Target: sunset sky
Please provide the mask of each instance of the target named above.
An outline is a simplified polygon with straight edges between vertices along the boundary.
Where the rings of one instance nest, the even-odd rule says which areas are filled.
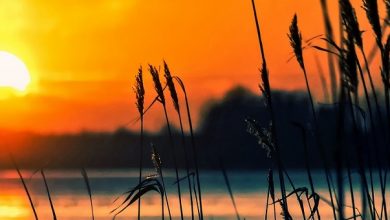
[[[134,95],[131,88],[139,66],[144,65],[146,88],[146,104],[155,96],[146,64],[161,65],[163,58],[167,61],[173,73],[182,77],[187,86],[195,121],[199,121],[198,113],[205,101],[221,98],[226,91],[238,85],[246,86],[253,91],[258,92],[258,69],[260,65],[258,44],[250,0],[199,0],[195,1],[121,0],[70,0],[61,2],[49,0],[0,0],[0,51],[6,51],[19,57],[26,65],[32,77],[32,82],[22,95],[0,88],[0,129],[46,133],[78,132],[83,130],[102,131],[112,131],[126,124],[131,130],[139,126],[130,123],[137,116]],[[303,89],[304,83],[303,76],[294,60],[286,62],[292,55],[287,36],[288,28],[294,13],[298,14],[299,23],[304,40],[324,33],[319,0],[256,0],[270,73],[271,83],[274,88],[289,90]],[[311,49],[304,53],[307,58],[310,81],[319,95],[319,82],[312,56]],[[147,116],[146,127],[150,130],[158,130],[162,125],[162,115],[158,108]],[[362,30],[367,30],[364,36],[372,40],[372,33],[362,12],[360,0],[353,0],[360,20]],[[329,1],[333,24],[337,24],[337,1]],[[372,48],[372,41],[368,42],[367,49]],[[324,70],[327,62],[322,62]],[[319,54],[319,58],[323,60],[324,56]],[[373,66],[373,70],[380,68]]]

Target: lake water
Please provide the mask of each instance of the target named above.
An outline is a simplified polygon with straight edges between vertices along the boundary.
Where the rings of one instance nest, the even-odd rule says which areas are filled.
[[[90,205],[87,190],[79,170],[68,171],[50,170],[45,172],[57,216],[59,220],[81,219],[92,219]],[[114,202],[117,197],[138,183],[138,172],[134,170],[87,170],[93,194],[93,203],[95,211],[95,220],[112,219],[113,215],[109,212],[114,209],[122,199]],[[267,172],[239,171],[228,171],[228,176],[241,219],[264,219],[267,190]],[[205,219],[237,219],[222,173],[217,171],[201,171],[201,178],[202,196]],[[7,220],[33,219],[32,212],[22,185],[15,171],[11,170],[0,171],[0,219]],[[47,198],[43,180],[39,172],[33,175],[28,171],[23,171],[23,176],[25,177],[40,219],[52,219],[51,209]],[[161,197],[154,191],[142,197],[142,219],[161,219]],[[324,177],[320,172],[314,172],[314,181],[318,192],[323,199],[320,203],[321,219],[332,219],[332,212],[326,201],[329,200],[325,186]],[[174,183],[174,172],[165,172],[165,178],[171,211],[174,218],[179,219],[179,205]],[[289,172],[295,187],[309,186],[305,172],[297,171]],[[186,219],[190,219],[190,200],[186,182],[182,182],[184,213]],[[136,203],[115,219],[137,219],[137,205]],[[300,210],[294,197],[289,198],[289,208],[292,216],[300,216]],[[355,196],[359,195],[360,189],[357,174],[354,175]],[[269,219],[273,219],[273,206],[269,206]],[[277,219],[281,219],[280,210],[277,204]],[[351,213],[350,209],[346,207],[346,213]],[[152,170],[144,173],[153,174]],[[350,205],[348,197],[345,202]],[[356,203],[360,203],[358,197]],[[376,203],[380,203],[379,197]]]

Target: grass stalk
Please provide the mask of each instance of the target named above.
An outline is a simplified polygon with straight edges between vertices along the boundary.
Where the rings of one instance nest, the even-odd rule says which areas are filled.
[[[83,168],[81,171],[81,173],[83,177],[84,181],[86,185],[89,197],[90,204],[91,210],[92,220],[94,220],[95,219],[94,214],[94,209],[92,196],[92,192],[89,179],[88,176],[87,171]]]
[[[27,196],[32,210],[34,215],[35,220],[38,220],[38,216],[36,210],[36,209],[32,200],[32,198],[27,186],[24,179],[16,162],[12,156],[11,154],[11,159],[15,169],[17,172],[20,180],[23,186],[24,190],[25,191]]]
[[[302,216],[302,219],[305,220],[306,220],[306,216],[304,206],[301,198],[299,193],[305,191],[307,194],[307,190],[306,187],[302,188],[296,188],[292,180],[288,174],[285,168],[283,168],[283,170],[287,178],[287,179],[291,186],[293,190],[293,191],[288,194],[287,197],[291,195],[291,194],[295,194],[297,198]],[[311,210],[311,206],[309,204],[309,206]]]
[[[181,219],[183,220],[183,211],[181,195],[181,189],[180,185],[178,169],[177,164],[176,155],[175,150],[173,137],[172,132],[170,126],[169,120],[166,107],[164,104],[163,106],[165,118],[167,125],[168,132],[170,137],[171,150],[173,153],[173,158],[175,170],[176,179],[177,183],[177,188],[179,200],[179,204],[180,210]]]
[[[329,175],[330,175],[329,166],[325,154],[325,150],[321,142],[320,143],[319,127],[315,109],[315,107],[308,79],[303,56],[302,49],[302,37],[298,27],[298,22],[296,14],[291,22],[289,37],[291,45],[294,50],[295,55],[302,71],[304,75],[305,83],[307,92],[309,99],[313,120],[315,128],[315,134],[317,145],[318,145],[323,162],[323,167],[324,165],[328,189],[331,200],[334,218],[336,219],[336,213],[333,198]],[[339,210],[343,210],[340,207]]]
[[[271,198],[272,199],[273,211],[274,220],[276,220],[276,210],[275,193],[275,188],[273,178],[273,172],[272,167],[270,170],[269,168],[267,179],[269,195]]]
[[[51,196],[47,181],[46,177],[44,173],[44,171],[45,170],[41,169],[41,174],[44,181],[46,192],[49,200],[50,206],[52,212],[53,218],[53,220],[57,220],[57,219],[54,207]]]
[[[182,139],[182,144],[184,149],[186,168],[187,176],[191,175],[190,174],[188,158],[188,153],[186,148],[187,148],[185,141],[185,135],[182,121],[182,117],[179,109],[178,113],[180,128]],[[192,192],[191,181],[189,177],[188,178],[188,183],[190,200],[191,210],[191,219],[194,220],[194,208]]]
[[[176,90],[171,73],[166,62],[164,60],[164,70],[165,74],[164,75],[166,79],[167,83],[175,109],[179,119],[180,128],[182,145],[184,152],[185,165],[188,178],[187,177],[188,182],[189,194],[190,198],[191,214],[191,219],[194,220],[194,209],[192,193],[191,181],[189,177],[190,176],[189,163],[187,148],[185,139],[185,135],[182,120],[178,96]]]
[[[164,188],[164,193],[167,206],[168,214],[170,220],[172,220],[172,217],[170,208],[167,194],[166,193],[166,189],[164,177],[161,169],[160,175],[162,182],[162,184]]]
[[[140,145],[139,166],[139,184],[141,184],[142,180],[143,155],[144,132],[144,101],[145,91],[143,82],[142,67],[140,67],[136,76],[136,83],[133,89],[136,95],[136,104],[140,117]],[[138,209],[137,216],[138,220],[140,220],[141,216],[141,197],[139,197],[138,202]]]
[[[306,130],[303,125],[302,125],[299,123],[293,123],[296,127],[300,129],[302,136],[304,152],[305,168],[306,168],[307,176],[308,178],[311,191],[311,194],[314,195],[315,193],[315,189],[313,180],[312,176],[311,171],[309,160],[309,155],[307,143]],[[318,219],[321,219],[319,210],[317,208],[316,214]],[[309,204],[310,206],[310,203]]]
[[[164,207],[164,198],[165,192],[163,193],[161,195],[161,214],[162,220],[166,219],[165,218]],[[165,189],[163,190],[165,191]]]
[[[328,89],[325,76],[321,65],[319,60],[317,56],[315,55],[314,54],[314,59],[317,69],[319,77],[320,78],[322,91],[324,95],[324,101],[326,102],[330,102],[330,97],[328,93]]]
[[[335,148],[334,153],[335,155],[336,169],[337,193],[338,197],[337,202],[338,200],[338,219],[342,220],[343,218],[344,220],[344,187],[343,164],[343,155],[344,155],[342,139],[344,128],[344,122],[345,110],[344,112],[345,106],[345,88],[343,84],[345,83],[341,82],[340,91],[340,96],[339,100],[340,104],[339,106],[336,133],[337,146]]]
[[[346,159],[347,163],[347,169],[348,181],[350,193],[351,200],[352,206],[353,215],[353,219],[356,220],[356,208],[354,192],[353,183],[352,183],[351,166],[349,161],[350,159],[348,158]]]
[[[372,112],[372,108],[367,88],[363,73],[363,72],[358,61],[357,60],[357,64],[360,75],[360,77],[362,81],[364,92],[365,97],[368,109],[370,120],[371,128],[373,132],[374,137],[373,138],[373,145],[376,152],[375,154],[377,159],[378,167],[380,168],[382,167],[381,162],[377,157],[379,151],[378,150],[377,136],[376,127],[374,120],[375,119]],[[371,164],[370,159],[368,160],[369,164],[370,179],[371,185],[371,193],[374,198],[373,182]],[[379,174],[381,185],[382,185],[383,181],[382,178],[381,169],[379,169],[380,174]],[[383,187],[381,186],[381,190],[383,193]],[[364,201],[366,201],[365,198]],[[363,213],[365,213],[364,210]]]
[[[195,144],[195,138],[194,133],[192,120],[191,116],[189,103],[187,94],[184,83],[183,82],[179,77],[173,77],[179,84],[184,95],[186,107],[187,118],[189,125],[190,130],[191,142],[193,157],[195,166],[196,178],[198,193],[199,201],[199,206],[200,220],[203,220],[203,212],[202,197],[199,172],[198,155],[197,148]]]
[[[292,218],[289,212],[286,194],[284,176],[282,169],[282,162],[279,148],[277,139],[275,117],[272,100],[271,89],[268,78],[268,73],[264,50],[263,43],[261,36],[260,26],[258,21],[256,8],[254,0],[252,0],[252,7],[254,14],[254,16],[259,44],[260,48],[260,53],[262,61],[262,71],[261,69],[262,75],[263,85],[262,90],[267,100],[268,108],[271,116],[272,130],[272,136],[275,149],[275,158],[278,168],[280,186],[281,196],[281,204],[283,213],[282,213],[286,220],[292,219]]]
[[[366,195],[368,199],[371,203],[371,205],[369,206],[372,219],[376,219],[376,214],[375,216],[376,211],[375,204],[374,195],[370,195],[369,190],[368,182],[366,177],[365,175],[365,171],[362,156],[363,155],[362,150],[361,143],[357,143],[357,154],[358,160],[359,172],[361,179],[361,183],[363,183],[364,189],[366,193]],[[353,123],[353,129],[356,136],[358,137],[362,136],[359,133],[357,126],[355,115],[353,108],[351,95],[348,91],[349,104],[351,105],[349,107],[351,112],[350,113]],[[355,211],[355,207],[353,207],[354,209]]]
[[[238,211],[236,203],[234,198],[233,193],[229,179],[225,168],[220,158],[220,166],[224,179],[226,185],[228,189],[229,195],[233,205],[236,215],[237,220],[240,220],[240,216]]]
[[[167,206],[168,213],[169,217],[170,220],[172,220],[172,217],[169,204],[168,197],[166,193],[166,188],[163,174],[161,158],[154,145],[152,144],[151,143],[152,153],[152,161],[157,173],[160,177],[161,178],[162,186],[164,190],[164,194]],[[162,205],[162,209],[164,210],[164,208]],[[164,215],[163,213],[163,217],[164,219]]]
[[[162,87],[159,76],[159,72],[158,71],[154,66],[150,65],[149,64],[149,69],[153,79],[156,91],[159,97],[159,101],[162,105],[167,126],[170,142],[170,148],[174,165],[176,179],[177,185],[177,190],[179,199],[180,215],[182,220],[183,220],[183,211],[181,193],[181,189],[179,180],[179,176],[177,163],[177,159],[175,149],[175,145],[171,129],[168,115],[166,105],[164,93]]]
[[[328,10],[327,1],[325,0],[320,0],[323,17],[324,22],[325,26],[325,30],[326,38],[331,40],[334,41],[334,35],[332,25],[330,19]],[[337,100],[337,80],[335,66],[333,58],[331,54],[328,54],[328,63],[329,73],[332,91],[332,98],[333,102]],[[331,45],[327,44],[327,49],[330,50]]]
[[[140,184],[142,180],[142,176],[143,158],[143,154],[144,136],[144,121],[143,114],[141,114],[140,123],[140,151],[139,168],[139,184]],[[141,218],[141,196],[138,200],[138,212],[137,214],[138,220],[142,219]]]
[[[372,94],[373,96],[376,109],[378,117],[379,117],[380,124],[382,125],[382,129],[386,128],[385,127],[383,124],[383,119],[382,114],[381,112],[379,103],[378,98],[375,87],[372,77],[372,75],[369,67],[369,63],[368,63],[366,55],[363,48],[361,47],[359,47],[360,50],[362,54],[364,61],[366,69],[367,74],[368,76],[371,89]]]
[[[198,217],[200,218],[201,214],[200,215],[200,210],[199,206],[198,197],[196,191],[196,187],[197,189],[195,182],[195,175],[192,175],[192,179],[193,185],[192,183],[193,189],[195,200],[195,202],[197,210]]]
[[[269,201],[270,193],[270,186],[268,185],[266,201],[265,214],[265,220],[269,219],[268,218]]]
[[[363,86],[368,106],[370,116],[371,120],[371,124],[374,134],[374,141],[373,141],[375,153],[377,156],[379,153],[378,144],[375,137],[376,133],[376,129],[374,124],[373,121],[372,111],[370,107],[368,94],[367,89],[365,85],[365,79],[364,81],[363,71],[360,64],[358,59],[356,63],[360,74],[361,79],[362,77]],[[377,157],[376,159],[379,169],[378,168],[379,174],[379,178],[381,191],[382,199],[382,207],[386,207],[385,187],[385,179],[384,181],[381,169],[382,171],[382,164],[380,159],[376,156]],[[373,182],[372,177],[371,179],[372,173],[371,168],[370,170],[370,181]],[[372,193],[372,198],[374,199],[375,198],[373,189],[371,189]],[[375,209],[375,202],[373,205],[374,211]],[[388,219],[387,214],[385,218],[386,219]],[[384,212],[387,213],[387,211]]]

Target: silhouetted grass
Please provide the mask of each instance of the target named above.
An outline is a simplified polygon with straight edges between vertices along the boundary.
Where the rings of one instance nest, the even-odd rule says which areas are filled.
[[[141,184],[142,178],[143,157],[143,155],[144,133],[143,135],[144,130],[143,125],[144,127],[144,101],[145,91],[143,82],[142,67],[140,67],[136,76],[136,83],[134,87],[134,91],[136,95],[136,104],[140,117],[140,147],[139,168],[139,184]],[[138,220],[140,220],[141,216],[141,197],[139,197],[138,204]]]
[[[280,150],[278,145],[275,124],[275,115],[273,107],[271,91],[269,80],[269,76],[262,39],[261,35],[260,26],[258,20],[256,8],[254,0],[252,0],[252,7],[254,15],[255,22],[260,49],[261,61],[262,61],[261,76],[262,85],[260,85],[260,88],[266,101],[270,113],[271,119],[271,131],[270,135],[272,136],[272,140],[271,144],[272,146],[273,156],[278,167],[279,178],[281,195],[282,199],[280,203],[282,208],[284,218],[288,220],[292,219],[290,214],[288,210],[288,205],[286,197],[286,192],[283,172],[282,169],[283,165],[282,164],[282,160],[280,156]]]
[[[151,144],[152,151],[151,158],[156,171],[160,178],[164,191],[165,198],[167,206],[169,218],[172,219],[172,217],[168,200],[168,197],[166,193],[166,188],[163,174],[162,169],[162,162],[159,154],[157,150],[153,144]],[[162,204],[162,216],[164,219],[164,207]],[[163,202],[162,203],[163,205]]]
[[[13,163],[15,170],[16,170],[20,180],[23,186],[24,190],[25,191],[29,201],[31,209],[32,209],[34,216],[35,219],[38,220],[38,216],[36,210],[36,209],[32,200],[32,198],[24,179],[18,166],[12,155],[10,155],[12,163]]]
[[[41,172],[42,178],[43,178],[46,191],[49,201],[50,207],[52,212],[53,218],[53,220],[56,220],[57,219],[54,207],[51,196],[47,181],[46,177],[42,168]]]
[[[166,191],[164,179],[162,169],[162,164],[161,159],[156,149],[152,143],[151,145],[152,149],[151,158],[156,171],[156,175],[152,175],[148,176],[142,180],[138,185],[124,193],[122,196],[125,196],[124,200],[116,207],[110,213],[114,214],[113,219],[124,211],[136,201],[140,199],[144,195],[150,192],[154,191],[159,193],[161,197],[161,214],[162,220],[164,220],[165,216],[164,211],[164,195],[167,206],[169,217],[169,219],[172,219],[170,208]],[[115,202],[121,197],[119,197],[113,201]]]
[[[269,125],[264,126],[252,118],[246,118],[247,131],[254,136],[272,164],[269,169],[267,180],[268,185],[264,219],[268,220],[269,206],[273,206],[273,217],[277,220],[276,204],[281,206],[281,217],[288,220],[293,219],[289,204],[298,202],[301,219],[321,219],[321,211],[329,211],[320,206],[320,200],[329,204],[334,219],[388,219],[386,197],[386,185],[389,162],[380,162],[381,146],[385,145],[386,153],[385,158],[390,158],[389,140],[390,136],[390,53],[390,36],[384,36],[384,30],[390,19],[390,0],[384,0],[387,16],[383,22],[379,13],[377,0],[363,0],[362,5],[375,37],[376,45],[380,52],[381,60],[380,74],[382,78],[386,117],[382,113],[382,107],[376,87],[381,86],[374,84],[372,71],[364,50],[364,40],[354,8],[349,0],[339,0],[340,18],[340,42],[336,43],[326,1],[320,0],[325,26],[325,38],[326,48],[318,46],[309,46],[327,54],[332,92],[332,101],[337,103],[334,107],[336,123],[334,131],[320,130],[320,114],[310,87],[309,76],[306,67],[301,29],[298,25],[298,16],[294,15],[287,34],[296,59],[303,74],[312,120],[293,122],[302,134],[296,138],[302,140],[302,146],[290,146],[294,148],[303,150],[301,157],[295,160],[303,159],[309,187],[296,185],[286,169],[282,156],[284,152],[279,140],[277,127],[292,123],[279,120],[273,97],[266,57],[255,2],[251,0],[259,46],[261,63],[259,87],[266,103],[270,121]],[[111,212],[114,219],[137,201],[137,218],[142,219],[141,197],[152,192],[157,192],[161,198],[161,219],[165,218],[165,203],[168,211],[169,219],[173,219],[167,194],[162,162],[156,147],[152,144],[151,158],[156,172],[154,175],[143,177],[144,131],[144,115],[158,101],[162,106],[169,137],[169,147],[161,146],[164,151],[169,151],[174,165],[178,199],[181,219],[184,219],[181,182],[187,181],[190,199],[191,219],[204,219],[198,154],[188,98],[184,83],[178,76],[173,76],[168,66],[164,60],[164,75],[166,82],[164,88],[160,80],[159,70],[154,65],[148,65],[157,95],[150,105],[145,108],[145,92],[142,66],[138,71],[134,88],[137,109],[139,114],[140,128],[139,180],[137,185],[123,193],[121,203]],[[318,149],[324,171],[329,201],[320,196],[312,175],[313,169],[310,163],[311,154],[308,134],[310,129],[304,123],[313,123],[314,143]],[[178,117],[184,154],[177,155],[166,102],[165,88],[168,88],[175,112]],[[220,167],[237,219],[241,219],[227,172],[220,156],[215,155],[221,162]],[[179,99],[184,96],[185,109],[191,141],[191,153],[187,141]],[[30,203],[36,220],[38,217],[28,188],[16,162],[12,159]],[[82,168],[82,175],[88,192],[93,219],[95,219],[91,187],[86,171]],[[46,177],[42,167],[41,173],[54,220],[57,218]],[[325,146],[321,139],[322,132],[335,134],[333,146]],[[186,176],[180,178],[177,160],[184,156]],[[324,93],[328,91],[323,71],[319,69]],[[360,198],[363,214],[359,210],[356,189],[361,186]],[[369,114],[369,126],[367,129],[365,118],[360,116],[366,109]],[[332,179],[331,165],[336,168],[336,188]],[[360,102],[359,90],[362,86],[366,106]],[[278,173],[279,191],[275,189],[274,171]],[[353,182],[353,174],[356,167],[360,182]],[[375,184],[379,180],[380,198],[375,191]],[[345,208],[352,208],[352,216],[347,216]],[[195,170],[193,172],[190,165],[193,160]],[[378,178],[373,174],[376,168],[378,172]],[[351,204],[347,204],[346,198],[350,198]],[[369,82],[364,79],[366,72]],[[175,83],[179,86],[180,90],[176,90]],[[339,65],[336,71],[335,60]],[[368,129],[373,135],[369,138]],[[372,154],[376,161],[372,161]],[[380,205],[375,202],[381,200]],[[330,156],[326,151],[331,151]],[[363,69],[361,63],[365,64]]]
[[[309,161],[309,154],[307,140],[306,134],[306,130],[303,125],[299,124],[301,123],[293,122],[293,125],[300,129],[302,136],[304,151],[305,166],[310,186],[311,191],[311,195],[317,194],[315,192],[314,182],[313,181],[312,174]],[[318,209],[316,211],[317,218],[320,219],[320,213]]]
[[[327,57],[328,59],[328,64],[330,80],[332,96],[332,100],[334,103],[337,99],[337,80],[335,66],[333,56],[329,53]],[[325,32],[326,38],[332,40],[330,41],[334,41],[334,37],[333,28],[330,19],[328,9],[327,1],[325,0],[320,0],[323,17],[325,26]],[[331,49],[331,45],[327,43],[327,49],[329,50]]]
[[[94,209],[92,196],[92,192],[91,188],[90,183],[87,172],[84,168],[82,168],[81,173],[82,176],[85,184],[86,185],[89,198],[91,210],[92,220],[96,219],[95,218],[94,213]]]
[[[179,85],[181,89],[184,94],[185,102],[186,106],[187,118],[190,130],[191,142],[194,164],[195,164],[196,180],[198,192],[199,201],[197,201],[197,205],[199,202],[199,216],[201,220],[203,220],[203,214],[202,197],[199,173],[198,156],[197,148],[196,147],[195,142],[193,125],[191,116],[189,103],[187,94],[184,83],[183,82],[180,77],[175,76],[177,77],[173,77],[179,84]],[[194,193],[196,193],[195,187],[194,189]],[[197,196],[194,197],[197,198]]]
[[[187,173],[188,179],[187,177],[188,182],[188,186],[190,199],[191,211],[191,219],[194,220],[194,208],[192,195],[192,191],[191,182],[189,176],[190,176],[189,163],[187,148],[185,138],[184,130],[182,120],[178,96],[176,90],[172,76],[168,66],[166,62],[164,60],[164,73],[165,71],[164,77],[166,78],[166,82],[169,89],[176,113],[177,113],[179,120],[181,135],[182,142],[182,146],[184,150],[185,168]]]
[[[175,152],[175,144],[174,142],[170,124],[167,111],[165,98],[159,76],[159,72],[155,66],[149,65],[149,70],[152,76],[155,88],[156,91],[159,97],[158,101],[160,102],[163,107],[164,113],[165,118],[169,136],[170,142],[170,150],[172,154],[172,156],[176,177],[176,181],[178,182],[177,187],[178,194],[181,219],[183,220],[183,211],[181,193],[181,189],[179,181],[179,176],[177,162],[177,156]]]
[[[322,161],[323,160],[327,185],[331,201],[334,216],[336,219],[335,212],[335,208],[333,198],[331,185],[329,176],[330,176],[329,166],[327,162],[327,158],[325,156],[325,149],[320,141],[319,132],[319,127],[313,98],[311,92],[308,79],[303,56],[302,47],[302,37],[298,25],[298,20],[297,15],[294,15],[292,22],[290,26],[290,31],[288,36],[290,40],[290,43],[294,51],[297,60],[304,74],[305,81],[306,85],[306,88],[309,98],[313,120],[315,128],[315,132],[317,144],[320,150],[321,154]]]
[[[228,175],[226,171],[226,169],[221,159],[220,160],[220,166],[224,179],[226,185],[228,189],[229,195],[231,200],[236,214],[237,220],[240,220],[240,216],[237,207],[234,197],[231,185],[229,180]]]

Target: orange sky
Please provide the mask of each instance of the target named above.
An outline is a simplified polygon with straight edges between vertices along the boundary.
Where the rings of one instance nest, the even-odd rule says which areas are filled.
[[[113,130],[126,124],[137,116],[131,87],[139,65],[153,64],[159,66],[164,58],[168,63],[173,73],[181,76],[186,84],[195,118],[204,101],[220,97],[229,89],[237,85],[243,85],[257,92],[259,59],[259,51],[250,0],[203,0],[191,1],[169,0],[165,1],[151,0],[91,0],[87,1],[71,0],[61,3],[50,0],[0,0],[0,49],[14,54],[25,62],[32,76],[32,82],[25,95],[10,95],[0,96],[0,112],[1,128],[16,130],[26,130],[38,132],[77,132],[81,130]],[[291,54],[287,35],[288,28],[293,14],[297,11],[303,35],[306,39],[323,33],[322,15],[320,9],[319,0],[257,0],[257,6],[262,29],[272,86],[279,89],[294,90],[304,87],[303,77],[295,61],[286,63]],[[146,126],[149,130],[158,130],[161,126],[161,115],[158,109],[147,116]],[[368,30],[365,36],[372,39],[372,34],[360,7],[362,1],[354,0],[363,30]],[[147,92],[147,103],[156,95],[151,88],[151,77],[146,73]],[[337,20],[336,1],[330,1],[331,17]],[[317,74],[310,72],[309,77],[314,88],[319,87]],[[308,64],[312,62],[309,50],[306,54]],[[309,72],[315,71],[314,65],[308,65]]]

